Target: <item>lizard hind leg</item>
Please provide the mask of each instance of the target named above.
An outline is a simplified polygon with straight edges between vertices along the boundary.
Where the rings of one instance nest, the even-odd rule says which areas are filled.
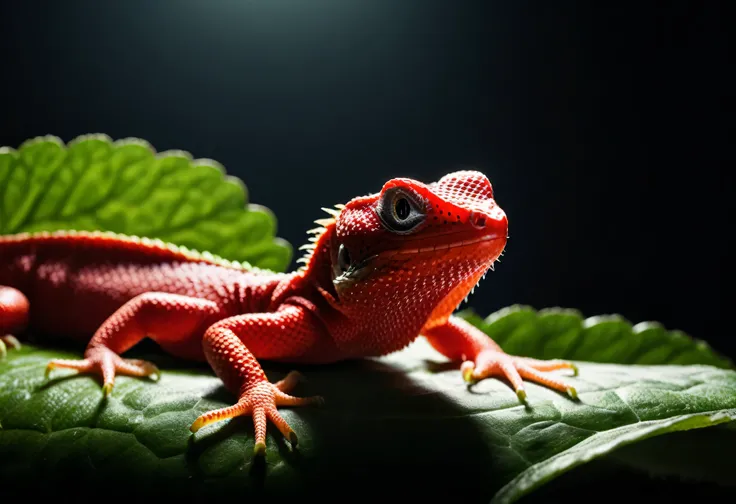
[[[160,377],[160,371],[155,365],[149,362],[137,359],[124,359],[106,347],[99,347],[88,350],[85,354],[85,358],[80,360],[58,359],[51,360],[47,365],[44,378],[48,379],[52,370],[60,368],[73,369],[81,373],[98,372],[102,375],[104,396],[108,396],[112,392],[115,374],[139,377],[149,377],[157,379]]]
[[[275,313],[262,313],[239,315],[222,321],[208,329],[203,340],[205,356],[217,375],[229,390],[238,393],[239,398],[235,405],[207,412],[198,417],[190,427],[191,432],[196,432],[205,426],[219,421],[243,415],[251,415],[254,423],[255,437],[255,455],[265,455],[267,422],[271,421],[294,448],[298,441],[297,435],[278,411],[277,406],[298,406],[323,403],[322,397],[317,396],[301,398],[287,394],[296,384],[301,376],[293,370],[283,379],[275,383],[269,382],[258,361],[237,334],[249,333],[262,341],[276,341],[288,333],[297,352],[301,345],[310,345],[318,333],[308,319],[309,315],[300,307],[286,306]]]
[[[53,369],[59,368],[74,369],[81,373],[92,373],[101,374],[103,381],[103,390],[106,396],[111,393],[116,375],[160,377],[160,372],[153,363],[137,359],[125,359],[119,356],[148,335],[158,342],[176,343],[189,341],[197,332],[203,324],[219,311],[217,304],[211,301],[186,296],[157,292],[149,292],[138,296],[130,300],[109,317],[100,327],[91,340],[82,359],[78,360],[60,359],[51,360],[46,366],[46,378]]]
[[[29,302],[25,295],[17,289],[0,285],[0,359],[5,357],[8,350],[15,349],[20,349],[21,345],[19,341],[13,334],[24,330],[28,322],[29,310]]]

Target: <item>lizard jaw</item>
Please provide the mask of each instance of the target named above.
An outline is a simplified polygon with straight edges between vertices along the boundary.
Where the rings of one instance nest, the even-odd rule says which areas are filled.
[[[493,234],[479,237],[428,246],[424,247],[395,249],[397,250],[384,252],[381,256],[394,257],[404,255],[413,255],[431,253],[435,253],[439,251],[464,248],[499,240],[504,240],[506,239],[494,234]]]
[[[438,252],[452,254],[456,256],[466,256],[465,250],[474,247],[480,247],[489,248],[477,254],[478,267],[485,270],[479,275],[476,267],[477,281],[466,295],[465,299],[472,294],[482,278],[485,278],[488,269],[494,270],[494,263],[503,252],[507,240],[496,235],[487,235],[427,247],[407,248],[388,250],[368,257],[341,275],[333,279],[333,284],[339,293],[360,281],[365,280],[378,270],[382,270],[387,266],[391,268],[390,264],[398,265],[402,263],[407,263],[418,258],[435,256]]]

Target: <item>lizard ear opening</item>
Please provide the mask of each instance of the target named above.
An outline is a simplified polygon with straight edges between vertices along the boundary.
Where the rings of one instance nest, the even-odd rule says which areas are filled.
[[[343,244],[338,244],[332,250],[332,272],[333,284],[337,290],[338,294],[346,287],[363,278],[373,270],[367,266],[376,256],[371,256],[361,260],[357,260],[351,257],[347,247]]]
[[[336,246],[336,251],[333,247],[332,258],[332,274],[333,282],[337,279],[343,279],[349,276],[351,270],[351,266],[353,266],[350,254],[347,248],[343,243]]]
[[[337,263],[338,269],[341,274],[348,270],[351,265],[351,261],[349,253],[347,248],[342,244],[339,247],[338,252]]]
[[[422,198],[410,190],[400,187],[393,187],[384,191],[376,207],[376,212],[383,226],[390,231],[399,234],[408,234],[414,231],[426,219],[426,211]]]

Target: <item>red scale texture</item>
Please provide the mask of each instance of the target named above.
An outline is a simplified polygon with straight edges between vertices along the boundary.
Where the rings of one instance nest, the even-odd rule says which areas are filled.
[[[277,406],[297,406],[321,401],[320,397],[298,398],[288,394],[299,379],[294,372],[278,383],[269,383],[257,359],[318,363],[386,354],[401,349],[423,333],[439,352],[462,363],[461,370],[467,381],[497,376],[506,377],[523,400],[523,377],[575,395],[573,389],[546,371],[574,367],[567,362],[539,361],[506,355],[488,336],[451,314],[498,258],[505,247],[508,223],[504,212],[495,202],[490,181],[478,171],[460,171],[429,184],[402,178],[388,181],[378,194],[356,198],[334,212],[334,219],[321,221],[305,269],[289,274],[262,274],[182,251],[163,243],[123,236],[80,232],[62,232],[0,237],[0,353],[18,345],[10,333],[20,333],[28,326],[39,333],[82,338],[94,333],[82,360],[52,360],[46,369],[68,368],[101,374],[105,393],[111,393],[116,373],[142,377],[159,373],[151,363],[120,357],[144,337],[152,338],[171,354],[190,359],[206,360],[228,389],[239,397],[236,405],[201,415],[190,428],[193,432],[210,423],[240,415],[253,415],[257,453],[264,453],[267,421],[273,422],[294,445],[297,437],[277,411]]]

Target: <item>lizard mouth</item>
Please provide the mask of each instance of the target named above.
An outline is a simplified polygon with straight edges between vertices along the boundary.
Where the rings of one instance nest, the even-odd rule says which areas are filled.
[[[407,255],[413,255],[444,251],[454,249],[461,249],[474,246],[479,246],[491,242],[504,239],[501,235],[494,234],[484,236],[446,242],[427,246],[412,248],[403,248],[385,252],[378,256],[393,257]]]
[[[438,243],[428,246],[421,246],[388,250],[372,255],[357,263],[352,264],[348,270],[332,281],[336,288],[342,288],[364,279],[370,275],[376,270],[381,268],[382,264],[403,262],[418,257],[440,253],[442,254],[463,255],[468,248],[480,248],[484,249],[475,257],[479,260],[493,262],[502,252],[506,242],[506,237],[498,234],[487,234],[487,235]]]

